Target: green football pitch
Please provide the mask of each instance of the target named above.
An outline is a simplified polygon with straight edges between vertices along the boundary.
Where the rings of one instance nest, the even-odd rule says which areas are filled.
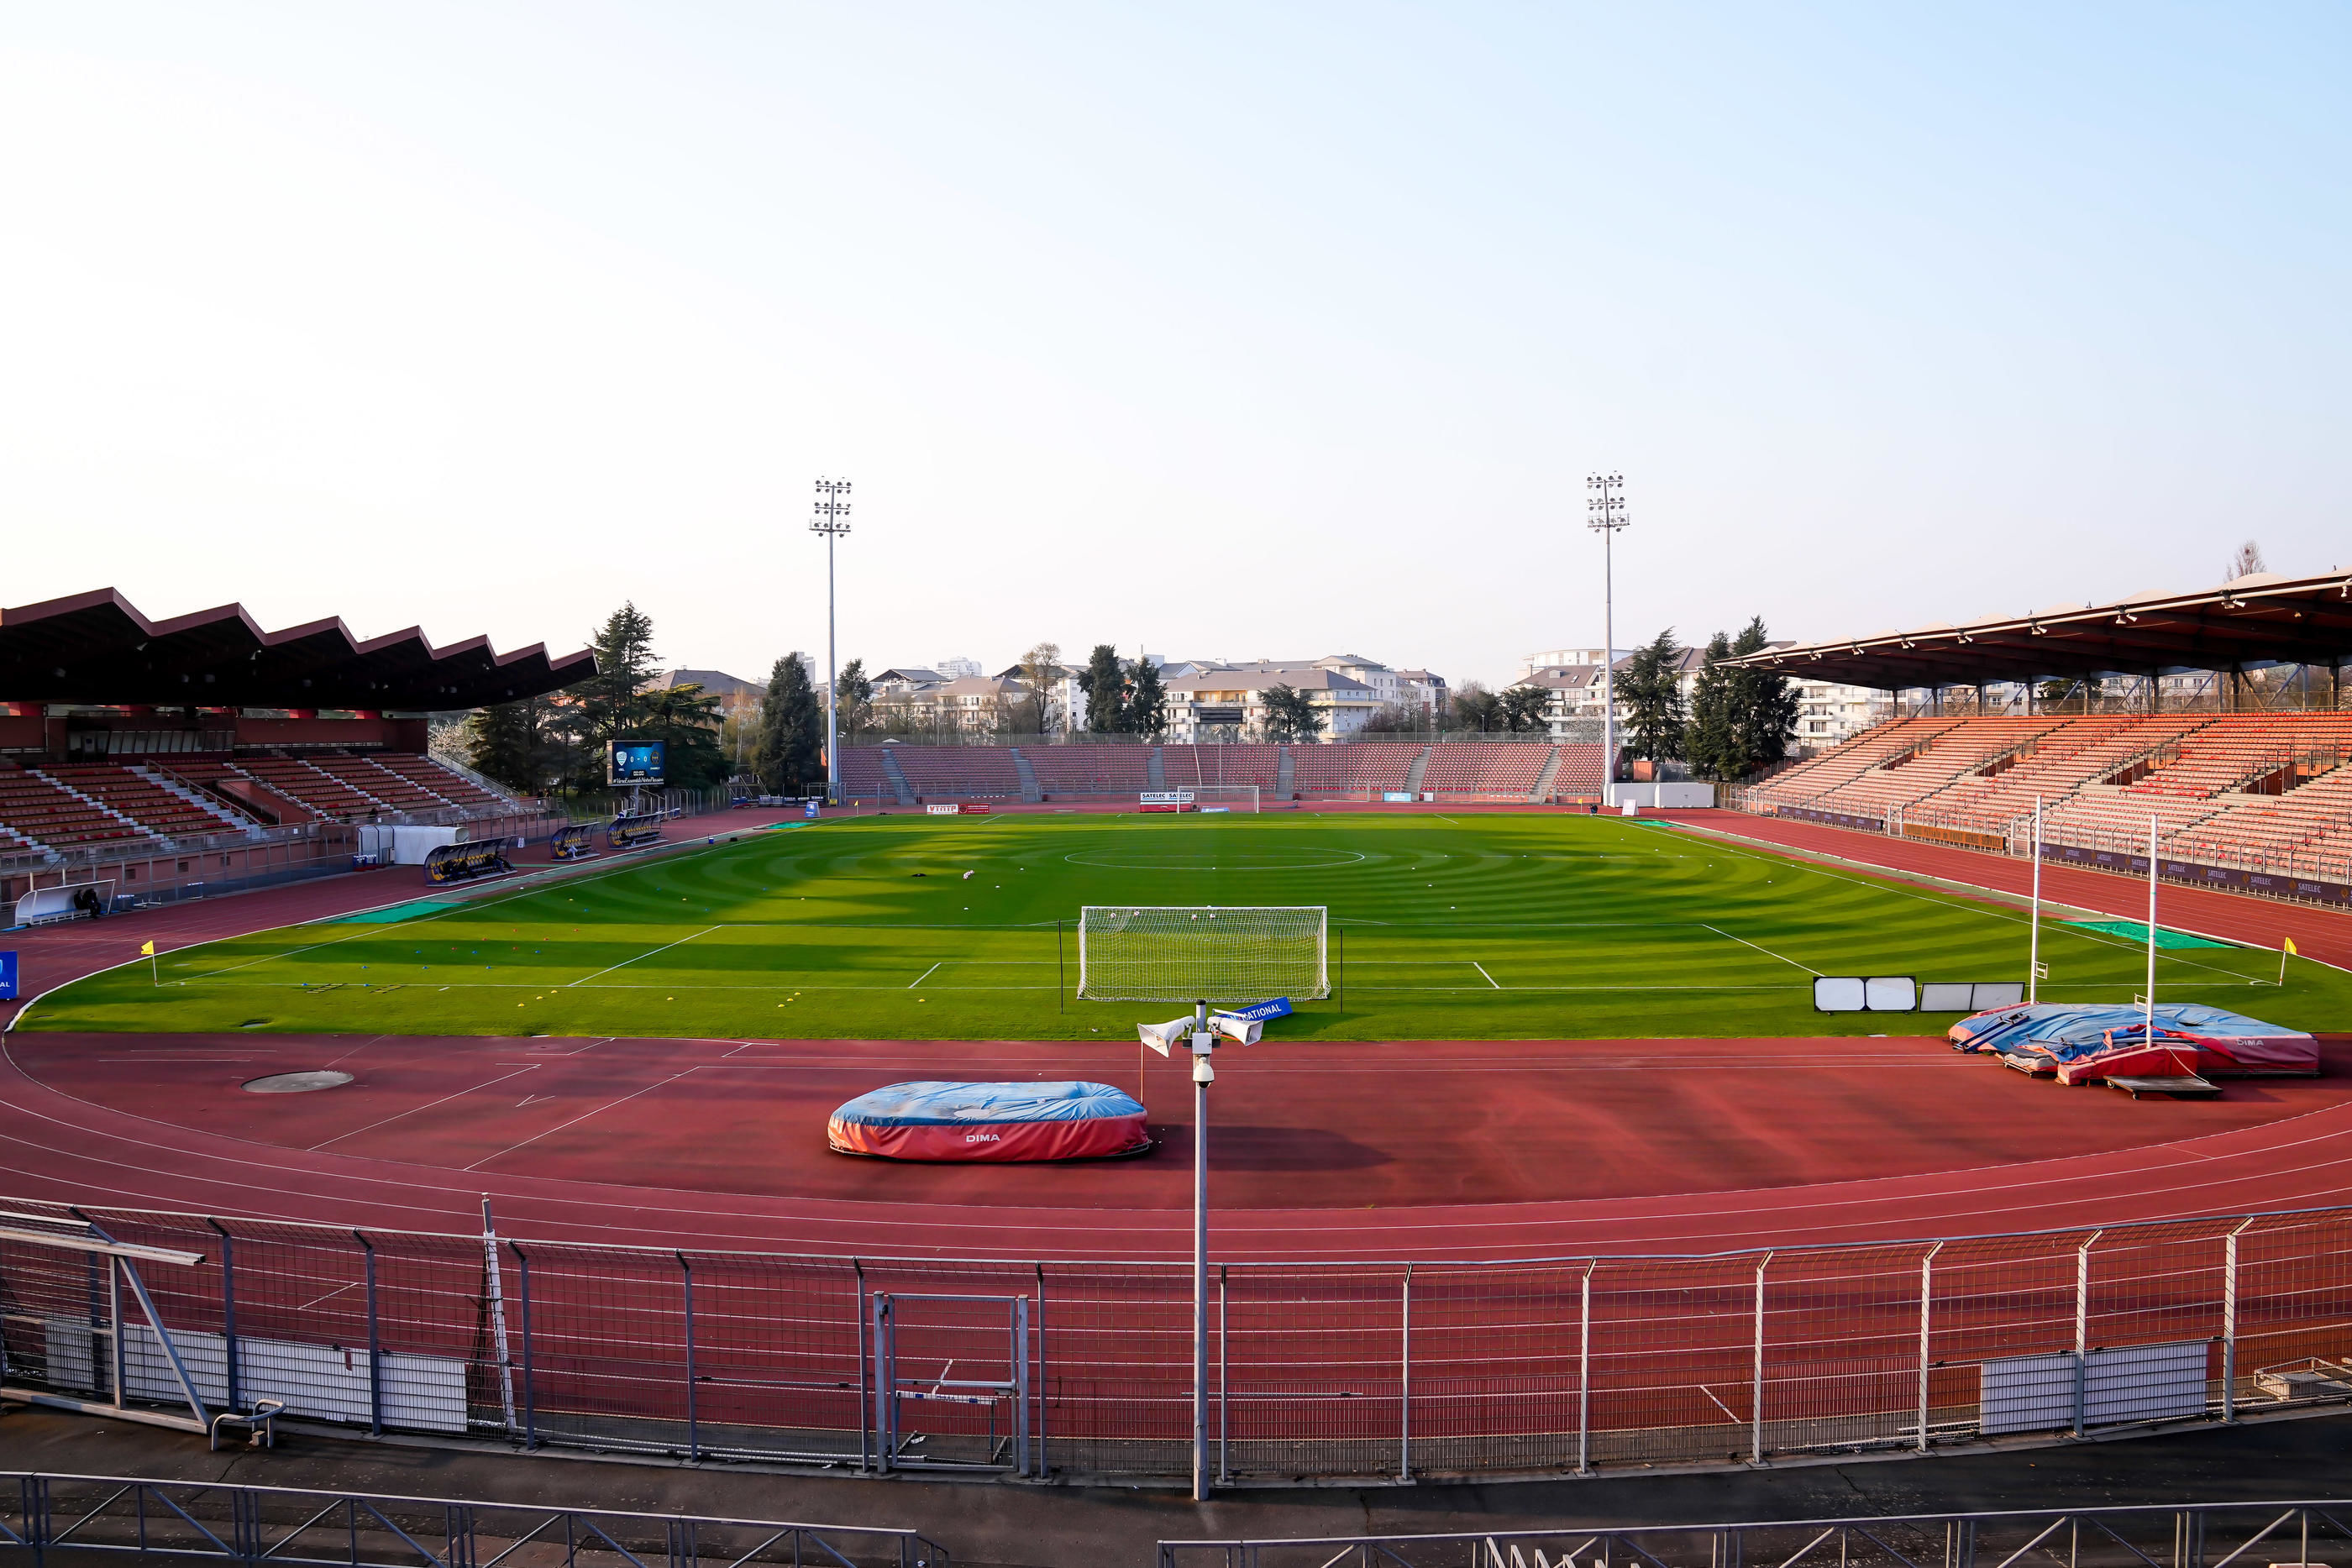
[[[1181,1009],[1076,998],[1076,916],[1086,904],[1320,904],[1328,907],[1338,992],[1276,1027],[1290,1039],[1676,1037],[1934,1032],[1948,1016],[1821,1015],[1811,1007],[1813,975],[1913,975],[1925,981],[2021,980],[2028,962],[2024,910],[1761,852],[1652,822],[1556,815],[1286,812],[1227,816],[1008,815],[950,819],[894,815],[740,832],[719,843],[420,897],[390,909],[196,946],[96,975],[46,997],[23,1024],[29,1029],[754,1037],[1037,1039],[1117,1037]],[[2197,945],[2159,951],[2159,999],[2210,1002],[2302,1029],[2341,1027],[2352,977],[2298,959],[2280,988],[2274,952]],[[2128,1002],[2141,988],[2145,949],[2128,935],[2044,922],[2045,999]]]

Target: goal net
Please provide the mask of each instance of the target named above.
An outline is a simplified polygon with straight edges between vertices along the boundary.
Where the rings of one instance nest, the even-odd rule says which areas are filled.
[[[1246,1002],[1283,996],[1318,998],[1328,996],[1325,906],[1084,906],[1079,924],[1079,997],[1096,1000]]]
[[[1209,811],[1259,812],[1260,809],[1260,786],[1250,784],[1199,784],[1178,789],[1139,792],[1139,808],[1146,811]]]

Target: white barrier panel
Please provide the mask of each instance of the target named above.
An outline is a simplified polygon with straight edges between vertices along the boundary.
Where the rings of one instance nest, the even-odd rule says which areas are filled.
[[[1969,983],[1941,983],[1928,982],[1921,986],[1920,1011],[1963,1013],[1977,1010],[1973,1004],[1974,986]]]
[[[2200,1341],[2089,1352],[2082,1364],[2083,1420],[2085,1426],[2199,1416],[2207,1413],[2208,1343]],[[1990,1360],[1980,1364],[1979,1425],[1984,1435],[2072,1427],[2075,1418],[2076,1365],[2071,1352]]]
[[[289,1415],[362,1425],[371,1423],[368,1351],[363,1347],[320,1346],[241,1336],[239,1343],[241,1396],[284,1400]],[[382,1420],[386,1427],[460,1433],[467,1429],[465,1363],[446,1358],[386,1353],[382,1359]],[[92,1353],[110,1354],[85,1320],[44,1319],[47,1380],[53,1386],[97,1392]],[[130,1398],[177,1404],[184,1399],[176,1376],[151,1326],[131,1322],[124,1341],[125,1392]],[[201,1397],[214,1408],[227,1405],[226,1340],[221,1333],[176,1330],[171,1339]]]
[[[1817,977],[1813,983],[1815,1010],[1829,1012],[1862,1011],[1865,1009],[1866,1000],[1864,981],[1858,977]]]
[[[1918,987],[1911,977],[1873,977],[1865,979],[1865,1007],[1872,1011],[1913,1011],[1918,1009]]]
[[[1975,1011],[2021,1005],[2025,996],[2025,986],[2021,981],[2005,982],[1977,982],[1972,988],[1971,1007]]]
[[[1677,810],[1711,808],[1715,803],[1715,787],[1711,783],[1693,781],[1621,783],[1613,787],[1612,797],[1614,801],[1653,809]]]
[[[456,826],[422,826],[394,825],[389,830],[392,841],[391,863],[423,866],[432,849],[456,843],[457,830]]]

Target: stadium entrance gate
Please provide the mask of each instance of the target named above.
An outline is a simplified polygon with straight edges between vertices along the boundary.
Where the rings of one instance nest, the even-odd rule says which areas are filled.
[[[870,1297],[872,1410],[880,1470],[1001,1470],[1024,1477],[1033,1474],[1032,1423],[1031,1297],[1024,1295],[876,1292]]]

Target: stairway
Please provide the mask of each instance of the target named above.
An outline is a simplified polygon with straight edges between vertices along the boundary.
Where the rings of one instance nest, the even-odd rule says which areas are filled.
[[[1163,747],[1154,745],[1150,749],[1147,760],[1147,779],[1149,788],[1156,792],[1167,790],[1163,760]]]
[[[1407,790],[1418,796],[1423,790],[1423,779],[1430,763],[1433,757],[1433,747],[1424,747],[1409,769],[1405,786]]]
[[[1009,748],[1016,768],[1021,794],[1023,802],[1034,803],[1044,800],[1044,797],[1032,764],[1018,747]]]
[[[1535,802],[1547,800],[1562,762],[1562,751],[1556,745],[1550,750],[1543,768],[1531,789],[1529,799]]]
[[[1295,773],[1293,754],[1290,746],[1281,747],[1276,788],[1277,800],[1286,802],[1295,799]]]
[[[894,750],[887,746],[881,748],[883,768],[886,778],[895,790],[898,804],[912,806],[918,803],[916,795],[898,765]]]

